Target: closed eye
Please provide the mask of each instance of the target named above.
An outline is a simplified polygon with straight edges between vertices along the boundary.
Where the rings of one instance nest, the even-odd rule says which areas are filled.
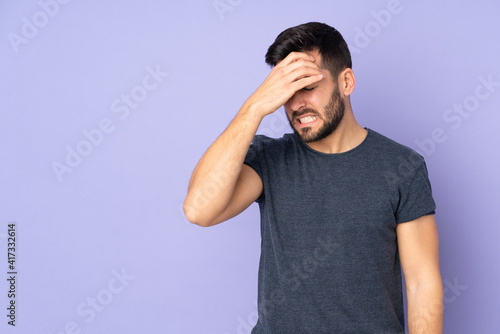
[[[311,87],[313,88],[304,88],[301,90],[307,91],[311,91],[315,89],[315,87]]]

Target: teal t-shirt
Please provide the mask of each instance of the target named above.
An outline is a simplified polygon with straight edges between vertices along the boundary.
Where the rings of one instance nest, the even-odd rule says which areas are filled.
[[[263,183],[263,194],[256,200],[260,208],[262,241],[258,280],[258,321],[251,334],[306,333],[321,334],[358,333],[404,333],[404,316],[401,272],[396,235],[396,225],[436,212],[424,158],[414,151],[385,137],[368,128],[367,136],[361,144],[349,151],[337,154],[326,154],[313,150],[293,134],[286,134],[279,140],[256,134],[244,162],[257,172]]]

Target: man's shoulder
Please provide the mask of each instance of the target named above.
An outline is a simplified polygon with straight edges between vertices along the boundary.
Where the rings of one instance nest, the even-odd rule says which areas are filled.
[[[413,149],[373,130],[370,130],[371,139],[370,144],[370,154],[373,162],[380,165],[383,169],[394,169],[398,170],[407,167],[407,169],[416,170],[426,163],[423,156]]]
[[[424,157],[417,152],[413,149],[373,130],[369,129],[371,137],[371,142],[372,148],[374,152],[381,156],[397,157],[400,156],[407,157],[411,157],[416,160],[421,160],[423,163]]]

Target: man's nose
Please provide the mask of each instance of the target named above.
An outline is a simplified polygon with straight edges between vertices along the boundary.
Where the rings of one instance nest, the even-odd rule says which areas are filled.
[[[306,105],[306,103],[303,97],[303,94],[299,93],[301,92],[297,92],[289,99],[288,104],[289,109],[293,111],[297,111],[305,107]]]

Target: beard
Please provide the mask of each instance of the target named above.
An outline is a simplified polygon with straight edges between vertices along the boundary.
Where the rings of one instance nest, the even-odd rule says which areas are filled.
[[[306,143],[316,142],[325,138],[335,131],[343,119],[345,111],[345,104],[340,94],[338,87],[336,86],[329,101],[324,107],[324,116],[320,115],[316,110],[309,108],[302,109],[300,112],[294,111],[291,118],[287,117],[292,128],[296,136]],[[323,124],[316,132],[310,127],[305,127],[298,130],[293,126],[293,120],[297,117],[307,113],[312,113],[318,117],[318,119],[323,120]]]

